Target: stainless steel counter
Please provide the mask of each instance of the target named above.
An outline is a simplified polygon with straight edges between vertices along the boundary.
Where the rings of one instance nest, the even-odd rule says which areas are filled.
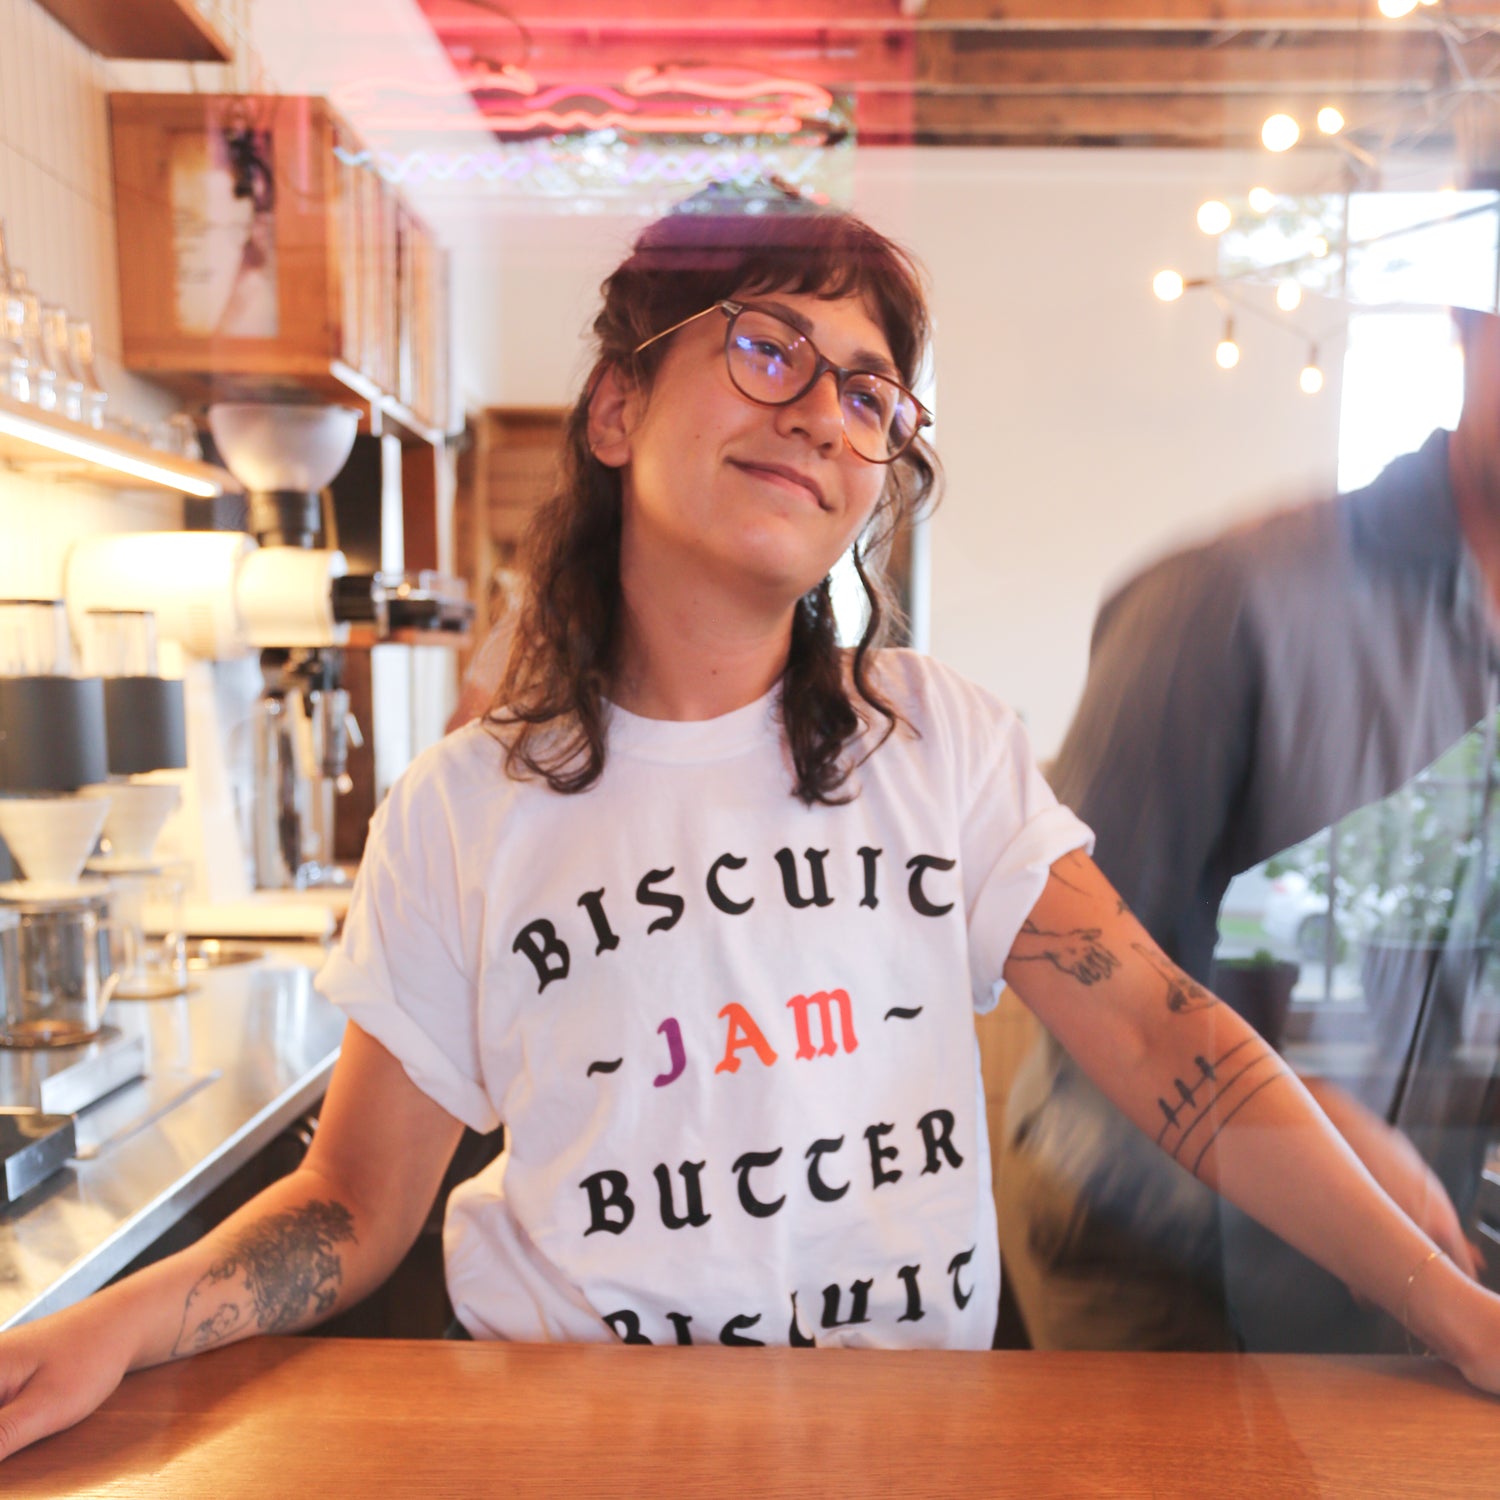
[[[343,1016],[311,989],[322,949],[310,945],[279,948],[256,963],[195,974],[191,993],[178,999],[113,1003],[107,1022],[147,1040],[147,1077],[117,1090],[78,1116],[78,1158],[0,1214],[0,1329],[72,1303],[100,1287],[320,1098],[336,1060],[343,1030]]]

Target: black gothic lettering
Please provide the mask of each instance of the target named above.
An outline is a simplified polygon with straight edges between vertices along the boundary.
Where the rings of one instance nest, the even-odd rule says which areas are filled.
[[[738,915],[748,912],[754,904],[754,897],[741,901],[735,901],[725,894],[719,884],[719,873],[720,869],[739,870],[747,864],[746,859],[727,853],[718,858],[710,868],[706,881],[707,893],[712,904],[719,910],[727,914]]]
[[[674,867],[663,870],[652,870],[642,877],[636,888],[636,899],[640,905],[664,908],[670,915],[657,918],[648,925],[647,934],[669,930],[680,920],[685,908],[685,901],[681,896],[671,892],[657,891],[655,887],[675,874]]]
[[[626,1345],[650,1345],[653,1341],[641,1333],[639,1315],[627,1308],[602,1316],[602,1321],[608,1325]]]
[[[877,908],[879,903],[876,891],[876,881],[877,861],[884,850],[863,846],[857,852],[862,862],[864,891],[859,906],[871,909]]]
[[[956,1168],[962,1165],[963,1159],[951,1142],[951,1134],[955,1125],[955,1118],[951,1111],[936,1109],[921,1117],[918,1122],[926,1152],[926,1164],[923,1169],[923,1176],[940,1170],[938,1156],[939,1150],[945,1156],[950,1166]]]
[[[739,1175],[738,1190],[740,1200],[746,1212],[757,1218],[767,1218],[780,1211],[786,1200],[785,1195],[770,1203],[763,1202],[755,1197],[750,1188],[749,1173],[754,1169],[773,1165],[782,1153],[780,1148],[768,1153],[746,1152],[735,1161],[732,1170]]]
[[[972,1289],[966,1291],[962,1289],[959,1278],[959,1272],[973,1259],[974,1247],[955,1255],[948,1265],[948,1271],[952,1277],[952,1290],[955,1303],[959,1310],[963,1310],[972,1298],[973,1293]]]
[[[585,1232],[585,1236],[602,1231],[617,1235],[622,1234],[632,1221],[636,1209],[628,1194],[628,1179],[624,1173],[613,1170],[602,1170],[587,1177],[579,1184],[588,1194],[590,1213],[590,1226]],[[617,1218],[610,1218],[610,1209],[616,1210]]]
[[[620,940],[611,928],[603,906],[604,888],[582,894],[577,904],[585,909],[594,930],[597,941],[595,956],[617,948]]]
[[[816,1339],[805,1334],[800,1327],[797,1305],[797,1294],[794,1290],[791,1295],[792,1309],[788,1340],[789,1346],[796,1348],[809,1348],[816,1347]]]
[[[807,1173],[809,1188],[814,1198],[821,1202],[836,1202],[850,1190],[847,1182],[837,1187],[832,1187],[823,1181],[820,1171],[820,1163],[822,1155],[841,1149],[845,1137],[841,1136],[835,1139],[822,1139],[814,1142],[807,1150],[805,1156],[809,1163]]]
[[[513,943],[512,951],[523,954],[533,964],[539,980],[538,992],[544,991],[548,984],[555,980],[567,977],[570,963],[568,947],[558,938],[553,923],[545,919],[537,919],[522,929]]]
[[[740,1330],[749,1328],[760,1321],[760,1313],[752,1316],[740,1315],[730,1319],[723,1327],[720,1334],[720,1342],[724,1345],[739,1347],[764,1347],[764,1342],[741,1335]]]
[[[673,1325],[676,1333],[676,1341],[678,1345],[683,1346],[692,1345],[693,1341],[688,1326],[692,1321],[691,1316],[677,1312],[669,1312],[665,1315]]]
[[[925,894],[922,883],[924,875],[930,870],[946,871],[954,869],[957,861],[929,855],[919,855],[908,860],[906,868],[911,871],[908,889],[910,904],[918,914],[931,917],[939,917],[951,911],[954,903],[934,904]]]
[[[904,1284],[907,1296],[906,1309],[896,1321],[920,1321],[924,1315],[917,1278],[920,1268],[920,1264],[901,1267],[897,1273],[899,1278]]]
[[[869,1126],[864,1133],[869,1146],[872,1175],[872,1186],[876,1188],[886,1183],[897,1181],[902,1175],[901,1169],[887,1170],[881,1165],[884,1161],[896,1158],[899,1154],[898,1148],[883,1146],[879,1138],[888,1134],[895,1128],[893,1124],[885,1123]]]
[[[664,1163],[655,1167],[654,1174],[659,1189],[661,1219],[666,1228],[676,1230],[689,1226],[702,1227],[712,1216],[703,1210],[700,1175],[706,1163],[684,1161],[679,1168],[685,1187],[685,1213],[678,1216],[675,1207],[671,1173]]]
[[[869,1322],[868,1311],[868,1294],[874,1282],[870,1279],[860,1279],[851,1284],[851,1298],[850,1317],[840,1320],[841,1287],[835,1283],[824,1288],[823,1314],[821,1326],[826,1329]]]
[[[829,851],[809,848],[805,852],[811,875],[812,895],[806,898],[801,895],[795,856],[789,847],[776,852],[775,858],[780,868],[787,903],[794,908],[801,909],[811,906],[824,907],[831,905],[833,899],[827,891],[824,863]]]

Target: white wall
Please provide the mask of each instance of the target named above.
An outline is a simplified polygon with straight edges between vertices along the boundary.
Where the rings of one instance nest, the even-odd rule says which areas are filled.
[[[12,263],[25,271],[44,302],[59,302],[94,326],[101,380],[110,394],[110,409],[149,423],[172,411],[177,403],[159,388],[125,374],[120,363],[121,350],[112,175],[107,130],[107,93],[124,86],[174,88],[240,86],[232,69],[178,65],[117,65],[96,57],[33,0],[0,0],[0,220],[4,220]],[[162,492],[122,493],[75,483],[43,480],[0,471],[0,596],[61,593],[63,558],[74,537],[101,531],[152,530],[181,525],[182,498]],[[199,7],[231,36],[241,26],[251,0],[219,0]]]
[[[1267,180],[1267,158],[1202,153],[869,149],[857,159],[856,208],[916,251],[931,273],[936,332],[938,440],[949,492],[931,527],[931,649],[1020,708],[1043,755],[1055,751],[1083,683],[1091,618],[1109,585],[1177,538],[1216,530],[1234,517],[1331,486],[1336,469],[1338,374],[1344,316],[1336,307],[1307,303],[1302,322],[1319,333],[1328,386],[1315,401],[1297,389],[1304,345],[1253,316],[1237,320],[1244,360],[1232,375],[1212,364],[1222,316],[1201,292],[1167,307],[1151,295],[1151,276],[1168,264],[1195,275],[1214,269],[1214,247],[1194,227],[1199,202]],[[603,279],[643,221],[625,216],[524,215],[471,201],[443,223],[453,247],[460,387],[470,404],[555,405],[569,401],[584,366],[584,335]],[[1302,160],[1268,185],[1292,189],[1289,170],[1326,175],[1327,163]]]

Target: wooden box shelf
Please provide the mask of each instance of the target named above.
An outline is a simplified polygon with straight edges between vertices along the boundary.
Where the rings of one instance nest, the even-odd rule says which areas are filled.
[[[123,351],[126,367],[176,390],[191,401],[283,398],[300,393],[361,406],[375,431],[393,430],[408,440],[433,442],[446,426],[448,402],[447,264],[444,252],[401,195],[378,175],[368,152],[323,98],[292,96],[114,94],[110,100],[117,204]]]

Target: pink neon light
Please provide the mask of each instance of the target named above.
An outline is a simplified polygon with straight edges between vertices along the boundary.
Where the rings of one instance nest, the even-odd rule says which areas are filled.
[[[533,75],[508,65],[502,69],[469,68],[452,84],[429,84],[383,77],[363,79],[336,92],[335,101],[347,106],[383,92],[432,97],[464,93],[474,95],[484,111],[483,128],[511,136],[542,130],[557,133],[621,128],[641,134],[699,134],[707,130],[727,135],[796,133],[811,118],[832,109],[834,101],[830,91],[801,80],[731,69],[637,68],[628,73],[621,90],[607,85],[553,84],[540,90]],[[679,104],[673,113],[658,113],[643,107],[643,101],[674,95],[701,100],[711,108],[697,111]],[[485,109],[480,94],[507,93],[526,106]],[[760,107],[721,112],[711,106],[764,99]],[[606,106],[598,112],[588,107],[587,100]]]

